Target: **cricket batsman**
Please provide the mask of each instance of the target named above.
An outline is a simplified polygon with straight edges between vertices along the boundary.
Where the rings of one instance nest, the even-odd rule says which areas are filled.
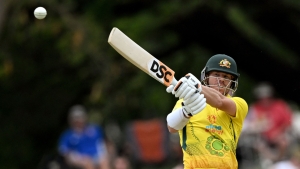
[[[168,128],[170,133],[179,132],[180,142],[182,148],[184,169],[238,169],[238,163],[236,157],[236,150],[239,137],[242,129],[243,123],[248,111],[248,106],[246,102],[243,98],[233,96],[238,86],[238,79],[240,75],[237,71],[237,66],[235,60],[230,56],[223,54],[215,54],[207,62],[204,68],[201,72],[200,81],[192,74],[190,73],[180,79],[176,85],[171,85],[167,88],[167,92],[172,94],[179,99],[175,105],[171,113],[168,114],[167,119]]]

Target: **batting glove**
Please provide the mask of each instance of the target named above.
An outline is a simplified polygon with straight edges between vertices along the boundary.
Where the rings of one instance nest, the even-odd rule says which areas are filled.
[[[204,94],[196,93],[189,98],[188,99],[183,101],[182,104],[182,110],[186,117],[190,117],[199,113],[206,107],[206,97],[205,99]]]
[[[193,95],[194,93],[199,92],[199,94],[202,90],[201,82],[193,75],[194,74],[189,73],[188,74],[180,79],[176,85],[177,86],[170,85],[166,90],[168,93],[172,93],[177,98],[182,99],[182,98],[186,100],[187,99]]]

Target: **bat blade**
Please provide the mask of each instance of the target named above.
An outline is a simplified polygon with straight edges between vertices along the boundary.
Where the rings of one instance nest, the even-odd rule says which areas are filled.
[[[108,39],[108,43],[121,55],[130,62],[143,71],[158,81],[166,86],[173,85],[175,86],[177,84],[177,80],[175,78],[175,72],[163,63],[161,62],[141,47],[132,40],[117,28],[115,26],[111,31]]]

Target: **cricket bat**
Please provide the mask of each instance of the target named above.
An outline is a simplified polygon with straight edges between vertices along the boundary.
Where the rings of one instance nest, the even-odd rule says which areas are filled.
[[[163,63],[157,59],[137,44],[117,28],[115,26],[111,31],[108,39],[108,43],[121,55],[130,62],[143,71],[158,81],[166,86],[170,86],[171,84],[175,86],[177,84],[177,80],[175,78],[175,72]]]

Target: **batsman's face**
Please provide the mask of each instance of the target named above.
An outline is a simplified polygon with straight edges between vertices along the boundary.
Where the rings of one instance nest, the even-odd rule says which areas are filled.
[[[208,78],[208,83],[210,87],[220,92],[221,94],[226,95],[227,95],[230,90],[230,87],[232,83],[232,79],[234,78],[231,74],[215,71],[213,71],[209,73]]]

